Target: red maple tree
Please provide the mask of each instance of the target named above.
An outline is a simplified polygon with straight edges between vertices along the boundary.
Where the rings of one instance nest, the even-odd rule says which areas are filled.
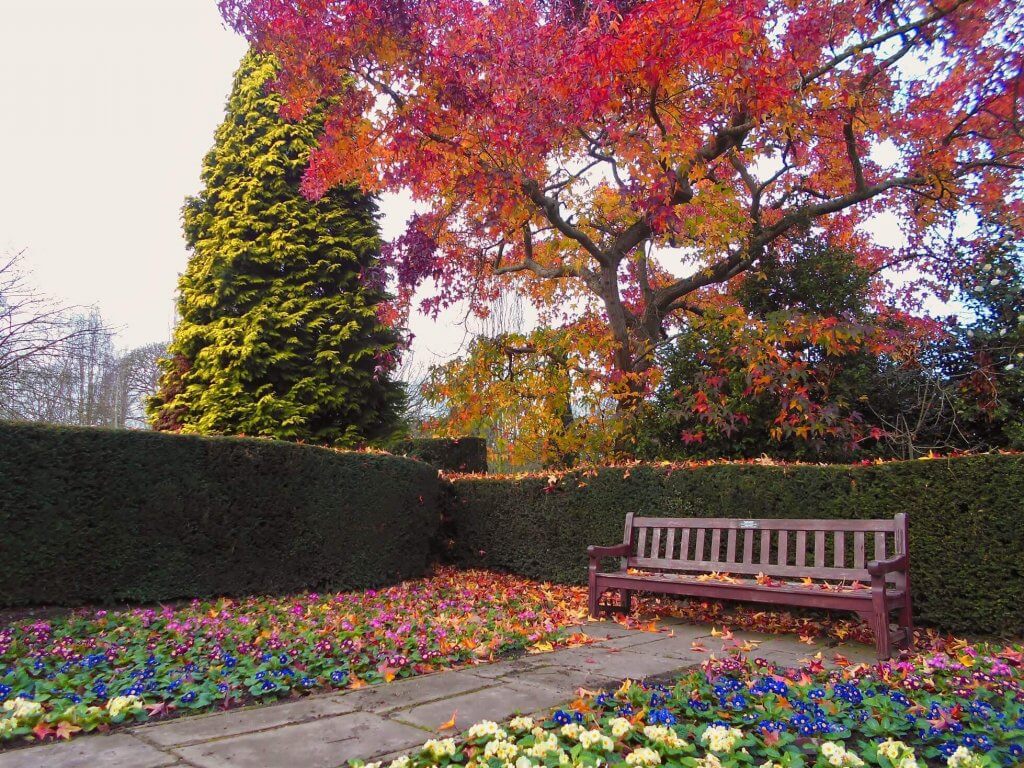
[[[282,61],[279,88],[296,117],[320,97],[341,95],[304,178],[304,190],[315,197],[337,183],[358,182],[369,192],[407,190],[427,208],[385,252],[402,301],[426,281],[434,286],[427,310],[465,300],[482,312],[503,283],[531,296],[550,322],[605,328],[608,382],[630,393],[641,392],[658,344],[689,315],[729,303],[727,285],[770,252],[787,253],[793,239],[811,234],[858,255],[859,266],[873,270],[880,299],[894,267],[942,287],[954,272],[971,269],[990,225],[1020,231],[1022,218],[1024,14],[1017,0],[219,0],[229,24]],[[882,247],[864,227],[883,210],[899,223],[904,242]]]

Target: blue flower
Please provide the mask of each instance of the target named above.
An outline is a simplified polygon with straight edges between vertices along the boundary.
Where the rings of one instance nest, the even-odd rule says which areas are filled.
[[[194,691],[190,691],[180,697],[180,702],[187,704],[193,702],[197,697],[197,693]]]
[[[552,719],[557,724],[561,726],[567,725],[571,723],[572,719],[571,715],[563,710],[557,710],[553,715]]]
[[[676,724],[677,720],[674,714],[666,708],[659,708],[650,710],[647,719],[650,724],[655,725],[659,724],[669,726]]]
[[[347,675],[344,670],[336,669],[330,674],[330,678],[332,682],[341,684],[343,681],[347,679]]]
[[[948,757],[955,753],[960,745],[954,741],[947,741],[939,745],[938,749],[944,756]]]

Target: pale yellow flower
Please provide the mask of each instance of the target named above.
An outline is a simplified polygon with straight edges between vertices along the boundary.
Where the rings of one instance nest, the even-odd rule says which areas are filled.
[[[640,747],[628,754],[625,759],[628,764],[632,766],[655,766],[661,764],[661,756],[655,751],[646,747]]]
[[[742,733],[739,729],[716,725],[707,727],[701,737],[701,742],[707,744],[711,751],[729,753],[735,748],[737,742],[744,738]]]
[[[502,739],[506,738],[507,733],[502,729],[494,721],[485,720],[471,726],[467,733],[467,739],[490,738]]]
[[[613,740],[595,728],[580,734],[579,737],[580,744],[586,749],[599,749],[603,751],[609,751],[613,749],[614,745]]]
[[[633,727],[631,722],[627,719],[622,717],[617,717],[609,722],[610,729],[612,734],[615,738],[620,739],[631,731]]]
[[[448,738],[443,740],[433,739],[427,740],[422,747],[422,751],[429,753],[433,758],[438,759],[448,756],[454,755],[456,751],[456,745],[454,739]]]
[[[3,709],[11,714],[14,718],[21,719],[27,719],[38,715],[42,713],[42,706],[37,702],[22,698],[16,698],[5,701],[3,705]]]
[[[132,695],[128,696],[118,696],[109,700],[107,704],[107,709],[111,717],[117,717],[123,713],[143,708],[143,702],[139,697]]]

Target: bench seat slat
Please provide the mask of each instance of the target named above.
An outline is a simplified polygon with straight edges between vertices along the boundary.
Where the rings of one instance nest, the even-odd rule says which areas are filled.
[[[711,550],[709,559],[713,562],[720,562],[721,540],[721,529],[716,528],[712,531],[711,544]]]
[[[690,560],[685,561],[649,558],[637,558],[630,562],[630,567],[675,571],[716,572],[751,575],[762,573],[768,576],[801,578],[807,576],[817,579],[870,581],[870,575],[866,569],[797,566],[781,566],[770,564],[724,563],[720,561],[702,560],[698,561]]]
[[[806,545],[807,533],[804,529],[797,532],[796,539],[796,552],[795,565],[802,568],[805,564],[806,556]]]
[[[668,559],[675,559],[677,556],[675,550],[675,542],[677,529],[670,527],[668,531],[665,554]]]

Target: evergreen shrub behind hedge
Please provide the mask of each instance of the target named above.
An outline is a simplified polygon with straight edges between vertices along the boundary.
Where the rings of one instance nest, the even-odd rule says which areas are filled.
[[[485,439],[476,437],[462,437],[460,438],[415,438],[399,441],[390,448],[392,453],[420,460],[447,472],[470,473],[487,473],[487,448]]]
[[[311,588],[349,589],[371,587],[423,574],[431,562],[430,542],[438,527],[436,470],[425,464],[384,454],[348,453],[269,440],[203,437],[0,423],[0,606],[121,601],[155,601],[183,597],[287,592]]]
[[[798,518],[888,518],[901,511],[909,513],[912,586],[915,614],[920,622],[952,631],[989,634],[1024,633],[1024,456],[981,456],[939,460],[899,462],[868,466],[795,466],[717,465],[688,469],[645,466],[603,469],[594,475],[577,472],[564,475],[551,490],[545,476],[518,479],[455,478],[448,504],[456,561],[467,566],[484,566],[563,583],[585,583],[587,544],[610,545],[621,541],[625,514],[689,517]]]

